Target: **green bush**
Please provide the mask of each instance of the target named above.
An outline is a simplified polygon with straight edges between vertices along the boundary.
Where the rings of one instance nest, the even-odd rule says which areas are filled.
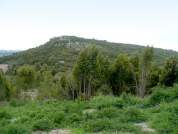
[[[163,111],[163,112],[155,114],[154,115],[152,118],[151,124],[150,122],[151,127],[155,128],[158,133],[172,133],[176,131],[177,131],[176,133],[178,132],[177,129],[178,120],[178,116],[177,114]]]
[[[114,118],[112,117],[117,117],[119,114],[118,110],[116,109],[118,108],[112,107],[106,107],[108,108],[104,108],[102,109],[103,117]]]
[[[62,111],[58,111],[60,112],[55,113],[53,117],[54,117],[54,123],[56,123],[61,124],[64,119],[66,114]]]
[[[21,123],[25,123],[27,121],[31,119],[27,116],[22,116],[20,119]]]
[[[136,126],[133,124],[129,123],[125,123],[119,122],[117,118],[116,119],[102,118],[103,119],[88,120],[88,121],[83,123],[82,127],[85,132],[101,132],[106,131],[106,133],[111,132],[112,132],[112,133],[117,131],[117,132],[121,131],[126,132],[139,133],[141,131],[141,127],[140,126]]]
[[[12,98],[9,103],[11,107],[12,106],[14,107],[18,106],[17,100],[14,98]]]
[[[0,122],[0,127],[4,126],[10,123],[10,120],[8,119],[3,118]]]
[[[0,113],[0,122],[3,118],[6,119],[10,119],[11,117],[11,115],[9,114],[10,113],[5,110],[1,110]]]
[[[151,94],[151,96],[149,98],[149,104],[154,106],[155,105],[159,103],[164,100],[164,101],[168,102],[166,101],[169,101],[169,96],[170,98],[169,94],[164,91],[160,89],[158,90],[157,90]]]
[[[130,93],[129,96],[127,93],[123,92],[120,97],[122,99],[123,103],[128,104],[130,103],[131,99]]]
[[[84,120],[84,116],[79,115],[81,114],[76,113],[72,113],[72,114],[67,115],[65,119],[65,123],[67,124],[75,122],[78,122]]]
[[[105,118],[101,119],[89,120],[86,122],[84,122],[83,126],[82,124],[82,128],[83,128],[85,132],[99,132],[103,130],[107,130],[111,125],[110,124],[110,120],[108,118]]]
[[[95,97],[92,99],[91,104],[92,104],[96,107],[93,108],[96,108],[100,110],[100,109],[112,106],[119,108],[122,108],[123,107],[123,103],[121,99],[119,98],[115,98],[111,96],[104,97],[100,96],[96,96],[98,97]]]
[[[11,125],[6,126],[6,128],[4,130],[3,134],[31,134],[31,132],[23,125],[9,124]]]
[[[52,122],[48,119],[42,118],[44,119],[37,120],[32,126],[33,131],[41,130],[44,131],[49,131],[54,127]]]
[[[138,123],[146,121],[147,119],[146,113],[145,113],[140,109],[135,106],[130,106],[126,108],[125,108],[123,113],[120,118],[122,122],[134,122]]]
[[[94,111],[90,113],[86,112],[85,114],[85,118],[86,120],[90,119],[94,119],[98,117],[98,111]]]

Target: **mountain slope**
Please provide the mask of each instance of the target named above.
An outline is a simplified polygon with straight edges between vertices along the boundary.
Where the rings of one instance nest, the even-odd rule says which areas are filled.
[[[131,56],[138,52],[140,56],[142,52],[145,48],[145,46],[134,45],[132,44],[114,43],[108,42],[104,40],[86,39],[73,36],[63,36],[59,37],[56,37],[52,38],[47,42],[45,44],[35,48],[30,49],[26,51],[19,52],[8,56],[0,57],[0,64],[5,63],[9,64],[10,67],[13,63],[15,63],[20,66],[25,65],[33,65],[37,63],[38,63],[42,65],[47,65],[47,67],[53,70],[55,70],[54,73],[58,72],[59,71],[64,71],[73,68],[75,62],[76,62],[79,52],[84,49],[87,45],[91,47],[93,43],[95,43],[105,56],[109,56],[111,63],[117,58],[118,54],[122,54],[125,53],[129,55],[127,56]],[[155,48],[155,54],[154,61],[158,62],[160,64],[158,65],[163,65],[165,61],[165,59],[171,55],[177,55],[178,53],[178,52],[170,50],[166,50],[158,48]]]

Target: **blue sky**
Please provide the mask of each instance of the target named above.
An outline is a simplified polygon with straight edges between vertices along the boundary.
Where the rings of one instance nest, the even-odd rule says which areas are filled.
[[[114,42],[129,43],[141,45],[152,45],[155,47],[167,49],[172,49],[178,51],[178,0],[74,0],[5,0],[0,0],[0,49],[22,49],[24,50],[38,46],[45,43],[51,38],[55,36],[68,35],[73,35],[86,38],[94,38]]]

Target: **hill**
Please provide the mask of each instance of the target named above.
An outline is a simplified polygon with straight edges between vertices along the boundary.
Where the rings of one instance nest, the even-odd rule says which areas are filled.
[[[8,56],[0,57],[0,64],[8,64],[10,68],[15,62],[18,66],[27,65],[34,65],[38,63],[41,65],[45,65],[51,70],[53,70],[53,75],[60,71],[63,72],[72,68],[73,68],[75,62],[76,62],[79,52],[85,48],[88,44],[89,49],[92,45],[92,44],[96,44],[105,56],[109,56],[111,63],[117,58],[118,54],[126,54],[130,56],[134,55],[137,51],[140,56],[145,47],[146,46],[142,46],[133,44],[128,44],[118,43],[108,42],[105,40],[87,39],[74,36],[62,36],[58,37],[54,37],[52,38],[47,42],[45,44],[35,48],[30,49],[26,51],[19,52]],[[165,61],[165,59],[171,55],[177,55],[178,53],[178,52],[171,50],[166,50],[158,48],[155,48],[154,62],[155,61],[159,63],[159,65],[163,65]]]

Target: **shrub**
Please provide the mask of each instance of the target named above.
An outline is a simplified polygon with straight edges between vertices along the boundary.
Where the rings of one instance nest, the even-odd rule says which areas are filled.
[[[128,124],[119,122],[117,121],[119,120],[115,119],[104,118],[102,119],[88,120],[88,121],[83,123],[82,127],[85,132],[95,132],[106,131],[106,133],[110,132],[114,132],[118,131],[119,133],[119,131],[139,133],[141,129],[141,127],[137,126],[133,125],[135,124],[127,123]]]
[[[49,120],[44,118],[39,120],[38,120],[32,125],[32,129],[35,131],[39,130],[46,131],[50,131],[53,127],[53,123]]]
[[[158,133],[172,133],[176,131],[177,131],[176,133],[178,132],[177,129],[178,120],[176,119],[178,119],[178,115],[177,114],[163,111],[164,112],[162,112],[155,114],[154,115],[152,118],[151,124],[150,122],[151,127],[155,128]]]
[[[6,126],[5,130],[4,130],[3,134],[30,134],[30,131],[23,125],[9,124],[11,125]]]
[[[82,116],[76,113],[71,113],[73,114],[69,114],[67,117],[66,115],[65,122],[67,124],[80,121],[84,120],[84,116]]]
[[[170,97],[169,94],[164,91],[160,89],[158,90],[157,90],[153,93],[151,95],[149,99],[150,106],[151,105],[157,105],[155,104],[159,103],[164,100],[167,101],[168,101],[169,97]]]
[[[104,97],[100,96],[96,97],[95,96],[91,102],[91,104],[95,105],[96,108],[100,110],[100,109],[112,106],[119,108],[122,108],[123,107],[123,103],[121,99],[119,98],[115,98],[111,96]]]
[[[20,119],[21,123],[25,123],[27,121],[31,119],[27,116],[22,116]]]
[[[54,114],[54,123],[55,123],[62,124],[60,123],[64,120],[65,116],[65,113],[62,111],[60,111]]]
[[[117,108],[113,107],[106,107],[108,108],[104,108],[102,109],[103,117],[109,117],[107,118],[117,117],[119,114],[117,110]]]
[[[122,99],[123,103],[127,103],[126,104],[130,103],[131,97],[131,96],[124,92],[123,92],[120,97]]]
[[[84,131],[89,132],[99,132],[103,130],[107,130],[111,125],[110,124],[110,120],[108,118],[105,118],[101,119],[89,120],[82,125],[82,129],[83,127]]]
[[[134,122],[138,123],[143,122],[147,120],[146,114],[140,109],[135,106],[132,106],[128,107],[124,109],[124,113],[123,114],[120,118],[122,122]]]
[[[0,122],[0,127],[4,126],[10,123],[10,120],[3,118]]]
[[[11,107],[12,106],[14,107],[18,106],[17,100],[14,98],[12,98],[9,103]]]
[[[5,110],[1,110],[0,113],[0,120],[4,119],[3,118],[8,119],[12,118],[11,117],[9,113],[10,112],[8,112]]]

